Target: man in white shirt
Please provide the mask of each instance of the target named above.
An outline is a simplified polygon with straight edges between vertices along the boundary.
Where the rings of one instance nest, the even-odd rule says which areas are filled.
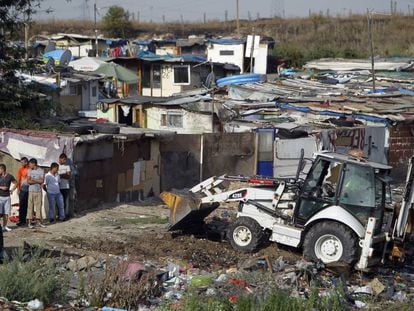
[[[55,204],[58,208],[59,221],[64,221],[65,215],[63,197],[60,191],[60,177],[58,173],[59,168],[58,164],[54,162],[51,165],[49,172],[46,174],[44,182],[45,190],[46,190],[49,204],[49,220],[51,224],[55,222]]]
[[[67,157],[65,153],[62,153],[59,157],[59,168],[58,173],[60,177],[60,181],[59,185],[60,187],[60,191],[63,197],[64,207],[65,213],[65,217],[68,218],[72,216],[72,211],[70,210],[69,201],[70,188],[71,170]]]

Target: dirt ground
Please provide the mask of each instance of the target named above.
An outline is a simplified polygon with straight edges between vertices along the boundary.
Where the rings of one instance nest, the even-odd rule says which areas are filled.
[[[25,245],[38,246],[64,252],[68,254],[92,255],[97,258],[106,256],[110,254],[124,256],[138,260],[153,262],[159,264],[164,264],[169,261],[190,264],[194,267],[209,270],[218,270],[236,266],[247,259],[266,256],[276,260],[281,255],[290,262],[301,257],[300,253],[289,249],[280,249],[274,244],[266,245],[257,254],[246,254],[233,250],[229,243],[220,239],[217,235],[212,237],[205,235],[198,236],[190,235],[178,235],[167,232],[169,209],[158,201],[144,203],[109,205],[104,205],[99,209],[78,216],[65,222],[49,225],[45,228],[28,229],[12,226],[13,230],[4,234],[6,250],[21,247]],[[229,214],[228,210],[221,209],[213,213],[217,216],[221,213]]]

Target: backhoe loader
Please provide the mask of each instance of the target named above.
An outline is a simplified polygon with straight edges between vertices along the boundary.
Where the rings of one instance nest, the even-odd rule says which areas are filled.
[[[414,202],[413,165],[414,157],[410,160],[402,202],[398,212],[391,204],[390,198],[391,166],[369,161],[359,157],[330,152],[321,152],[314,155],[311,167],[307,173],[302,172],[308,159],[301,158],[296,175],[290,178],[273,178],[258,176],[249,177],[241,176],[228,176],[212,177],[196,185],[188,191],[163,192],[160,196],[170,208],[170,231],[185,231],[189,228],[202,226],[205,217],[219,207],[221,203],[238,202],[237,218],[229,226],[227,237],[233,248],[246,252],[255,252],[266,240],[302,249],[304,256],[310,260],[328,263],[339,261],[347,263],[359,270],[368,270],[370,266],[385,260],[388,255],[404,259],[404,246],[411,229],[410,220]],[[225,185],[229,181],[245,182],[248,186],[226,191]]]

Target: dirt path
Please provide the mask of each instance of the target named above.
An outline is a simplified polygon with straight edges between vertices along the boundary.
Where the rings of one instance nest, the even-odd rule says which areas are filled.
[[[300,253],[293,253],[288,250],[279,250],[275,244],[269,245],[254,255],[241,253],[233,250],[227,242],[217,241],[188,235],[176,236],[167,231],[167,226],[169,211],[164,205],[155,202],[147,204],[138,204],[106,205],[97,211],[92,211],[63,223],[50,225],[43,229],[14,228],[15,230],[4,234],[6,248],[22,247],[25,242],[31,245],[38,245],[48,248],[75,254],[92,254],[98,257],[106,256],[110,254],[119,255],[128,255],[129,257],[163,264],[169,261],[182,262],[204,269],[218,269],[236,266],[242,261],[255,257],[269,256],[274,259],[282,255],[289,260],[296,260]]]

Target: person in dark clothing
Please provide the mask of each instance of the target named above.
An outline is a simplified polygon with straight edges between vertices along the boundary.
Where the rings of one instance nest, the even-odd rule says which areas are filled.
[[[17,183],[14,177],[6,171],[6,165],[0,163],[0,215],[3,219],[3,231],[11,231],[11,229],[7,226],[8,220],[11,210],[11,195],[13,191],[17,188]],[[13,187],[11,188],[12,183]]]
[[[16,226],[22,226],[26,225],[27,210],[28,204],[28,192],[29,186],[27,182],[27,177],[29,169],[28,164],[28,159],[25,157],[23,157],[20,162],[21,162],[21,166],[18,172],[17,177],[18,186],[19,194],[19,221]]]

